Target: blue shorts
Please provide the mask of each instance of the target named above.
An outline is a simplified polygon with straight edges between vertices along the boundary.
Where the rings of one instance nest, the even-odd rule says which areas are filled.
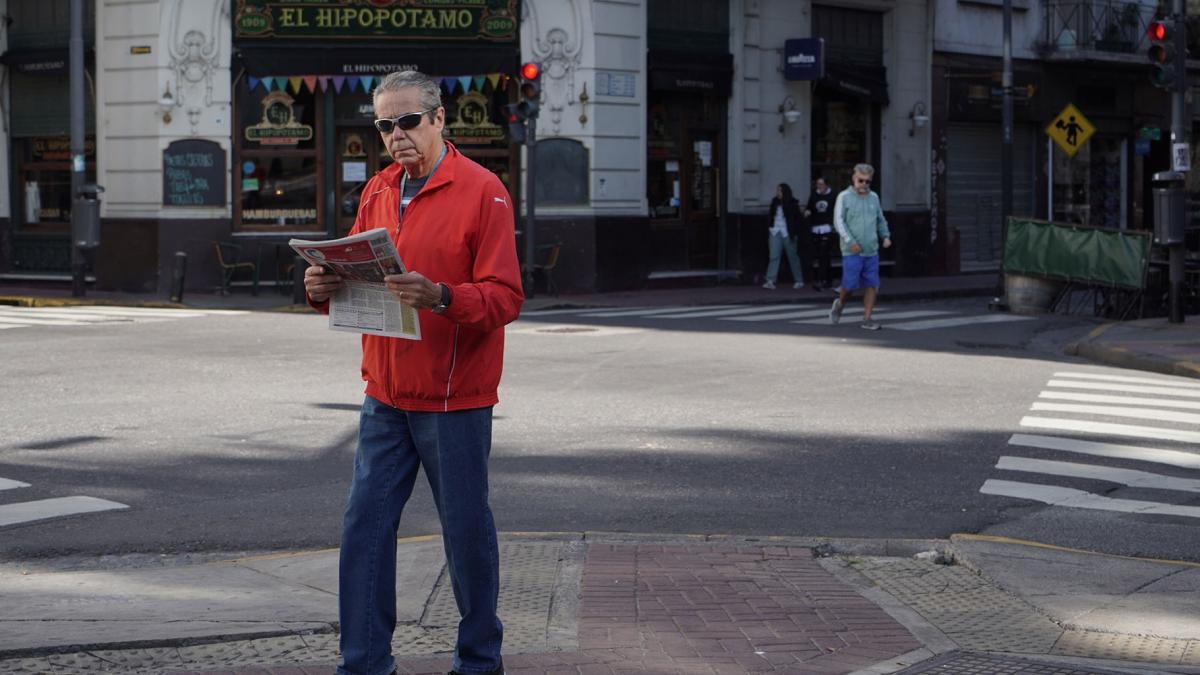
[[[857,290],[862,287],[871,288],[876,288],[880,287],[879,264],[879,255],[866,256],[847,254],[842,256],[842,289],[849,291]]]

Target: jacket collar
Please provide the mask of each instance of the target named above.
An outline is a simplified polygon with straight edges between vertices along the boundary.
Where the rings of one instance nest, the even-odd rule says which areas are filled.
[[[435,189],[452,181],[454,177],[456,164],[461,155],[450,141],[444,141],[446,148],[446,154],[440,163],[424,189]],[[404,167],[399,162],[394,162],[381,172],[383,179],[388,186],[395,189],[399,189],[400,181]]]

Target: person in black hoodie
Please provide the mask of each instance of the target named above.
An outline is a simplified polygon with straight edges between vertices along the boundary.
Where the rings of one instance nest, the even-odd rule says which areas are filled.
[[[794,278],[793,288],[799,289],[804,287],[803,269],[797,254],[797,239],[802,233],[802,216],[799,204],[788,184],[782,183],[777,186],[776,196],[770,204],[768,222],[769,226],[768,241],[770,257],[764,288],[775,289],[780,264],[781,252],[786,251],[788,258],[788,263]]]
[[[822,290],[822,280],[825,288],[833,288],[833,277],[831,259],[834,250],[837,245],[837,237],[833,229],[834,205],[837,197],[821,176],[815,179],[815,188],[808,200],[804,215],[810,219],[812,247],[816,254],[820,265],[820,275],[813,285],[814,290]]]

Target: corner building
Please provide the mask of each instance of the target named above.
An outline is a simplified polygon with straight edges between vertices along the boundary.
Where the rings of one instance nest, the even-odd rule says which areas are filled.
[[[537,245],[562,244],[556,278],[563,291],[610,291],[686,279],[755,278],[766,266],[766,210],[778,183],[788,182],[803,201],[818,174],[842,189],[855,162],[876,165],[876,184],[894,231],[893,274],[931,272],[930,127],[913,123],[931,107],[932,7],[924,0],[870,0],[817,4],[802,0],[327,0],[96,0],[88,4],[88,179],[103,185],[101,245],[95,256],[93,288],[166,293],[177,250],[188,254],[188,289],[212,289],[220,283],[214,243],[237,244],[242,259],[257,263],[264,285],[287,282],[288,237],[336,237],[352,227],[362,185],[390,161],[373,126],[370,90],[384,73],[414,67],[439,79],[447,109],[447,137],[468,155],[498,174],[523,212],[528,147],[511,142],[502,106],[516,99],[518,64],[536,60],[543,70],[535,178]],[[69,274],[69,124],[66,58],[69,2],[0,0],[11,21],[3,35],[9,122],[0,134],[8,190],[0,190],[0,274],[7,279],[66,279]],[[785,78],[787,40],[823,37],[823,72],[801,81]],[[523,214],[518,214],[519,240],[527,235]]]

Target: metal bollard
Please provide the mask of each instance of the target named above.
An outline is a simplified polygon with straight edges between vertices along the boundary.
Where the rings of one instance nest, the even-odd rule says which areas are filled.
[[[187,260],[187,253],[180,250],[175,253],[172,271],[172,278],[170,290],[170,301],[178,303],[182,303],[183,299]]]

